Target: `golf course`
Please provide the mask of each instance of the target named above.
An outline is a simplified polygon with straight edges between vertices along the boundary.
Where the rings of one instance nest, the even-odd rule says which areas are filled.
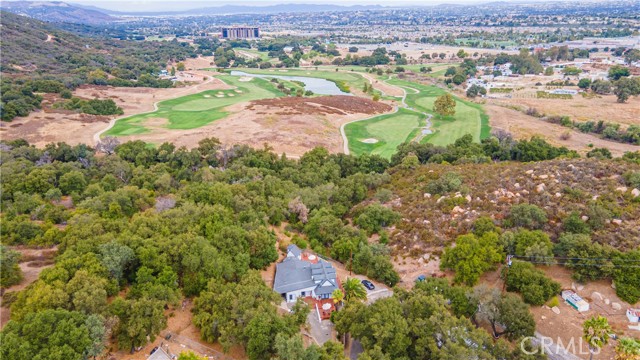
[[[491,135],[487,116],[480,105],[453,96],[456,103],[454,116],[440,116],[433,111],[434,101],[440,96],[447,92],[439,87],[411,82],[395,78],[391,78],[387,83],[403,88],[406,92],[405,103],[407,108],[400,108],[396,113],[375,117],[361,121],[351,123],[345,126],[345,133],[349,143],[349,150],[355,154],[370,153],[389,158],[395,151],[400,143],[416,139],[421,129],[427,126],[424,114],[432,114],[430,132],[420,138],[420,142],[443,146],[451,144],[464,135],[471,134],[476,142]]]
[[[165,127],[169,129],[184,130],[197,128],[229,115],[223,108],[235,104],[254,100],[278,97],[285,95],[276,86],[276,84],[264,79],[255,78],[244,82],[238,77],[229,75],[219,75],[218,78],[236,88],[221,90],[211,90],[164,101],[158,103],[156,111],[135,115],[118,120],[113,127],[103,134],[107,136],[122,136],[140,134],[149,131],[145,123],[151,119],[166,119]]]

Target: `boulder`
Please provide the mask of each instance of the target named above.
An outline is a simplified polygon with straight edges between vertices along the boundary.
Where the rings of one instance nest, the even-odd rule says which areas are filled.
[[[585,215],[584,215],[581,217],[582,221],[586,221],[585,222],[589,220],[589,217]]]
[[[536,192],[540,193],[544,191],[546,187],[547,186],[543,183],[541,183],[536,186]]]
[[[620,304],[616,302],[612,302],[611,304],[612,308],[613,309],[617,311],[621,310],[622,308],[621,304]]]
[[[604,298],[603,297],[601,293],[594,291],[591,295],[592,300],[597,301],[603,301]]]
[[[620,225],[622,224],[622,220],[620,219],[615,219],[611,220],[612,223],[619,226]]]
[[[541,175],[538,177],[541,179],[547,179],[549,176],[545,174]]]
[[[610,304],[610,299],[606,298],[605,297],[604,302],[607,306],[608,305]]]
[[[431,198],[431,194],[429,193],[424,193],[424,198]]]
[[[528,176],[529,175],[533,174],[534,170],[528,170],[525,172]]]
[[[634,188],[631,192],[631,193],[634,198],[640,196],[640,190],[636,188]]]
[[[560,309],[556,306],[555,306],[550,309],[556,314],[560,314]]]
[[[622,192],[626,192],[628,190],[626,186],[625,188],[624,186],[622,187],[618,187],[617,186],[616,191]]]
[[[470,195],[466,195],[465,199],[466,199],[467,202],[471,202],[472,201],[472,197]]]
[[[562,195],[561,193],[557,192],[556,191],[555,196],[556,198],[560,198]]]

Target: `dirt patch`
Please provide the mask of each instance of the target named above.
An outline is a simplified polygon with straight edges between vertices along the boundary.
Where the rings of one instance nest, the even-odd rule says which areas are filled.
[[[53,259],[57,252],[57,248],[33,249],[19,246],[21,247],[9,247],[12,249],[21,253],[22,256],[20,260],[19,266],[22,272],[23,280],[18,284],[12,286],[4,290],[4,292],[14,292],[22,290],[38,279],[40,273],[45,269],[53,266],[54,261]],[[0,330],[10,319],[10,309],[3,306],[1,296],[0,298]]]
[[[362,143],[370,144],[374,144],[378,142],[378,139],[372,138],[369,138],[361,140]]]
[[[530,307],[536,322],[536,329],[542,334],[552,338],[556,342],[559,337],[565,345],[573,338],[576,345],[576,350],[579,350],[578,342],[582,334],[582,325],[585,320],[596,315],[605,316],[618,336],[636,337],[640,334],[627,328],[628,322],[625,312],[629,305],[617,297],[609,281],[594,281],[582,286],[577,284],[576,292],[590,304],[590,311],[580,313],[560,299],[560,314],[556,314],[547,307]],[[538,267],[549,276],[560,283],[564,289],[571,289],[573,282],[571,278],[571,273],[568,269],[558,266]],[[605,346],[598,358],[603,359],[613,359],[616,341],[610,341],[609,345]],[[610,303],[618,303],[622,305],[622,310],[614,310]],[[601,294],[603,300],[592,298],[594,292]],[[583,358],[588,358],[589,354],[575,354]],[[610,305],[605,304],[604,299],[609,299]]]
[[[526,108],[535,108],[541,113],[548,115],[569,116],[572,120],[581,121],[596,121],[603,120],[607,122],[617,123],[631,125],[640,125],[640,97],[634,97],[630,98],[627,103],[622,104],[617,102],[615,96],[610,95],[588,98],[578,95],[569,100],[553,99],[521,98],[503,99],[500,100],[509,104]]]
[[[71,111],[52,109],[46,107],[55,99],[50,99],[51,94],[47,94],[43,102],[44,111],[32,112],[28,116],[14,119],[10,125],[0,124],[3,139],[10,140],[21,138],[38,147],[43,147],[50,142],[65,142],[71,145],[93,143],[93,135],[106,127],[109,120],[116,117],[97,116],[75,113]],[[210,77],[216,73],[205,71],[193,71],[195,84],[187,87],[162,89],[150,88],[136,88],[84,85],[74,91],[74,96],[91,99],[95,98],[106,99],[112,99],[124,110],[124,117],[145,112],[153,111],[155,102],[161,101],[208,90],[228,89],[232,88],[220,80]],[[204,76],[209,80],[203,81]]]
[[[216,137],[226,144],[245,144],[255,148],[262,148],[266,145],[272,147],[276,153],[285,153],[290,157],[296,158],[315,147],[322,146],[333,152],[341,152],[343,147],[339,128],[343,123],[368,117],[373,112],[393,108],[385,103],[372,101],[351,96],[327,97],[313,98],[284,98],[254,101],[250,103],[240,103],[225,108],[231,115],[196,129],[184,130],[157,128],[147,133],[121,137],[121,141],[140,140],[155,143],[172,142],[177,146],[185,146],[189,148],[196,146],[199,140],[208,137]]]
[[[252,101],[246,108],[248,110],[253,110],[258,106],[263,106],[284,108],[292,114],[344,114],[349,113],[374,114],[391,111],[391,106],[381,102],[377,102],[364,98],[352,96],[340,95],[336,96],[325,96],[312,98],[294,97],[287,97]]]
[[[533,136],[539,136],[544,138],[550,143],[556,146],[564,146],[583,154],[592,149],[587,145],[591,144],[595,147],[600,148],[608,148],[614,156],[621,156],[626,152],[631,151],[631,152],[640,150],[639,146],[611,141],[606,140],[594,135],[584,133],[556,124],[549,123],[527,115],[521,112],[496,105],[486,105],[485,110],[489,116],[491,128],[500,129],[510,132],[517,139],[527,139]],[[565,133],[571,134],[568,139],[561,139],[561,135]]]

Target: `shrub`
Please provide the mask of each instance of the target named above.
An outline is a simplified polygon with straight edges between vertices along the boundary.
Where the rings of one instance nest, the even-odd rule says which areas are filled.
[[[560,292],[561,286],[559,283],[550,279],[541,271],[535,268],[533,264],[517,260],[512,262],[511,266],[503,269],[503,275],[508,291],[515,291],[521,293],[525,302],[532,305],[542,305],[552,297]]]
[[[383,228],[391,225],[400,219],[400,215],[394,211],[379,204],[373,204],[366,207],[355,219],[355,224],[362,228],[370,234],[379,232]]]
[[[591,232],[590,228],[586,222],[582,220],[580,214],[577,212],[572,212],[568,217],[564,219],[563,224],[563,229],[565,232],[579,234],[587,234]]]
[[[426,191],[433,194],[446,194],[446,193],[459,190],[463,182],[461,177],[457,173],[450,172],[443,175],[438,179],[431,182],[426,186]]]
[[[546,224],[548,220],[545,212],[537,206],[532,204],[519,204],[512,207],[510,212],[509,219],[511,223],[514,227],[523,227],[531,229],[537,229],[541,228]]]

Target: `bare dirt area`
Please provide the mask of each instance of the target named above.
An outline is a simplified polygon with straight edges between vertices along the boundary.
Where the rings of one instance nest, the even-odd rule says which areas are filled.
[[[98,116],[74,113],[69,111],[47,109],[47,104],[43,103],[44,110],[30,113],[27,117],[16,118],[10,123],[0,123],[0,137],[7,140],[17,139],[21,138],[38,147],[42,147],[48,143],[61,141],[73,145],[84,143],[89,144],[93,143],[93,135],[106,128],[110,120],[116,118],[112,116]],[[188,71],[184,74],[191,74],[194,84],[186,87],[161,89],[153,88],[137,88],[102,86],[84,85],[74,91],[74,96],[91,99],[95,98],[104,99],[112,99],[124,110],[124,117],[154,110],[154,103],[161,101],[208,90],[229,89],[230,87],[219,79],[211,77],[214,73],[207,71]],[[203,80],[206,76],[208,80]]]
[[[234,347],[226,354],[223,353],[222,347],[219,343],[212,344],[200,340],[200,335],[199,330],[192,324],[192,317],[193,301],[190,299],[184,299],[181,304],[166,311],[167,322],[167,326],[153,342],[147,344],[139,351],[133,353],[123,350],[108,354],[108,359],[127,360],[142,360],[147,359],[152,349],[160,347],[174,355],[178,355],[183,352],[191,351],[199,355],[222,360],[243,360],[248,358],[241,347]],[[166,337],[171,333],[171,337],[167,340]]]
[[[122,141],[139,140],[155,143],[170,141],[179,146],[185,146],[189,148],[196,146],[199,140],[208,137],[215,137],[227,144],[244,144],[260,149],[266,144],[278,153],[285,153],[291,157],[298,157],[317,146],[322,146],[333,152],[340,152],[342,148],[342,139],[339,132],[340,126],[344,123],[391,110],[391,106],[381,102],[374,102],[368,99],[351,96],[327,96],[314,98],[285,98],[261,100],[233,105],[226,108],[231,114],[225,118],[196,129],[184,130],[157,128],[150,132],[121,138]]]
[[[561,339],[566,348],[572,338],[576,346],[574,354],[585,359],[589,359],[588,348],[584,344],[582,349],[585,353],[580,353],[579,341],[582,335],[582,325],[585,320],[593,316],[598,315],[606,317],[617,335],[635,338],[640,337],[640,332],[628,329],[628,320],[625,314],[626,310],[630,305],[619,299],[609,281],[596,281],[582,285],[572,282],[571,273],[568,269],[559,266],[539,267],[549,276],[560,283],[564,289],[572,289],[590,304],[590,311],[580,313],[560,299],[559,309],[561,314],[556,314],[547,307],[531,307],[536,323],[537,331],[559,343],[557,339]],[[612,340],[607,344],[596,358],[601,359],[614,359],[615,355],[614,349],[617,342]],[[613,304],[621,304],[621,310],[615,310]]]
[[[11,249],[20,252],[22,256],[19,263],[19,266],[22,272],[23,278],[21,282],[8,288],[3,289],[3,293],[8,292],[14,292],[22,290],[38,279],[40,273],[45,269],[53,266],[53,259],[57,251],[57,248],[34,249],[23,247],[11,247]],[[1,296],[0,299],[0,330],[10,320],[10,309],[3,306]]]
[[[258,100],[252,101],[245,109],[252,110],[259,106],[278,107],[282,108],[284,112],[300,114],[339,114],[344,115],[350,113],[373,114],[381,113],[391,111],[392,107],[386,103],[377,102],[364,98],[342,95],[337,96],[325,96],[313,98],[292,97]]]
[[[608,122],[630,125],[640,125],[640,97],[634,97],[630,98],[627,103],[617,103],[615,95],[608,95],[589,98],[578,95],[569,100],[555,99],[521,98],[505,99],[500,99],[512,105],[528,108],[535,108],[541,113],[548,115],[569,116],[572,120],[581,121],[587,121],[591,120],[596,121],[602,120]]]
[[[519,111],[496,105],[489,104],[485,106],[485,110],[489,116],[490,125],[494,129],[501,129],[510,132],[517,139],[529,138],[533,136],[538,136],[542,137],[555,146],[564,146],[583,154],[593,149],[587,146],[592,143],[594,148],[608,148],[615,157],[621,156],[626,152],[631,152],[640,150],[640,146],[605,140],[597,136],[570,129],[557,124],[553,124],[527,115]],[[569,139],[562,139],[561,135],[566,133],[570,134]]]

